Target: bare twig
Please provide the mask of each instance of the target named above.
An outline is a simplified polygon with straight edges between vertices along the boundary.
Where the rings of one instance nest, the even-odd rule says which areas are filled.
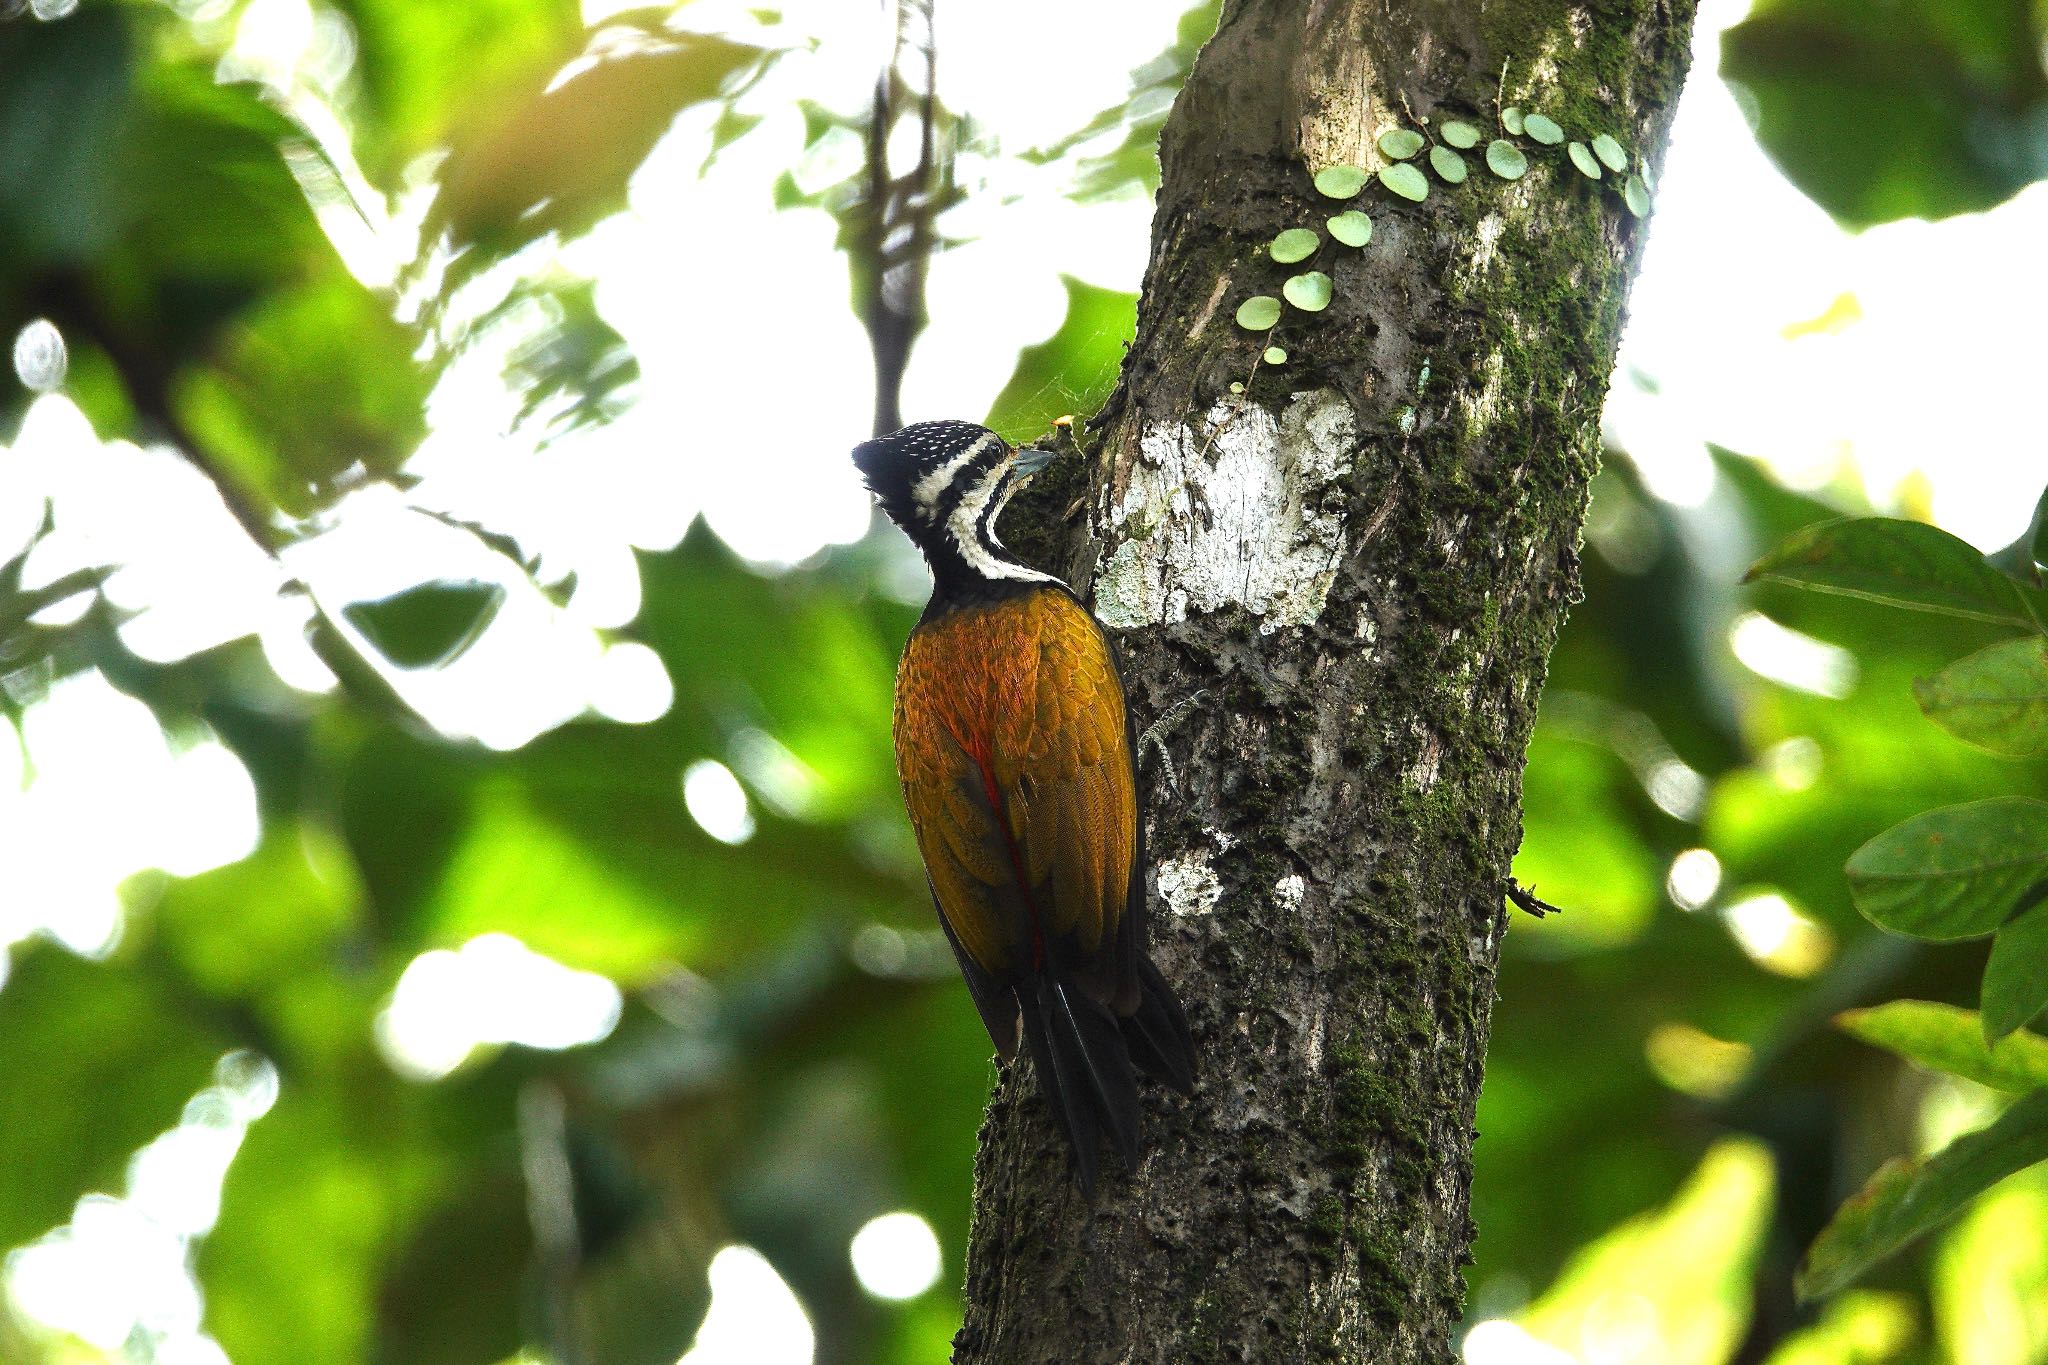
[[[929,260],[936,244],[935,219],[951,198],[951,157],[939,140],[941,112],[936,100],[936,43],[933,28],[933,0],[892,0],[894,32],[889,57],[876,81],[867,140],[867,195],[853,249],[862,286],[861,316],[869,333],[875,373],[874,432],[879,435],[902,426],[901,387],[910,352],[926,321],[925,290]],[[903,175],[891,175],[887,153],[890,127],[913,97],[920,122],[918,162]],[[920,91],[905,73],[907,66],[921,57]]]

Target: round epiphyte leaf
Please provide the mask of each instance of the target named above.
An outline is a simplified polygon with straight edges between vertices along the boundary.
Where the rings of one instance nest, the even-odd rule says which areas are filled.
[[[1403,198],[1418,202],[1426,199],[1429,187],[1427,179],[1419,168],[1409,163],[1398,163],[1381,169],[1378,173],[1379,180],[1390,191]]]
[[[1269,254],[1274,261],[1283,264],[1296,263],[1314,254],[1320,244],[1320,238],[1313,230],[1302,228],[1290,228],[1279,233],[1269,245]]]
[[[1279,321],[1282,310],[1279,299],[1266,295],[1256,295],[1244,301],[1236,312],[1236,323],[1247,330],[1262,331],[1272,328]]]
[[[1310,271],[1291,277],[1283,284],[1282,293],[1289,304],[1305,312],[1320,312],[1327,308],[1333,296],[1333,285],[1330,277],[1321,271]]]
[[[1524,131],[1525,125],[1523,112],[1516,106],[1508,106],[1501,111],[1500,122],[1505,131],[1513,135],[1521,135]]]
[[[1317,172],[1314,178],[1314,185],[1317,191],[1327,197],[1338,199],[1349,199],[1358,194],[1366,182],[1366,173],[1358,167],[1347,165],[1334,165]]]
[[[1477,145],[1481,137],[1481,131],[1472,124],[1459,120],[1447,120],[1439,126],[1439,133],[1445,143],[1454,148],[1461,149],[1468,149]]]
[[[1406,160],[1415,156],[1425,146],[1425,140],[1421,134],[1411,129],[1395,128],[1382,133],[1377,140],[1377,145],[1382,153],[1396,160]]]
[[[1651,208],[1651,192],[1639,175],[1630,175],[1624,184],[1623,197],[1627,207],[1632,214],[1639,218],[1646,216]]]
[[[1360,211],[1352,210],[1332,217],[1327,222],[1327,227],[1332,238],[1345,245],[1361,249],[1371,240],[1372,224],[1369,216]]]
[[[1273,365],[1284,365],[1288,358],[1288,353],[1284,348],[1277,346],[1270,346],[1263,352],[1263,359],[1266,364]]]
[[[1602,133],[1594,138],[1591,144],[1591,151],[1607,169],[1619,173],[1627,170],[1629,161],[1628,153],[1616,139],[1608,134]]]
[[[1543,145],[1554,146],[1564,141],[1565,135],[1561,126],[1547,116],[1537,113],[1531,113],[1524,116],[1524,130],[1531,139]]]
[[[1583,174],[1589,178],[1597,180],[1602,179],[1602,168],[1586,145],[1575,140],[1567,145],[1568,156],[1574,166]]]
[[[1233,394],[1242,394],[1245,390],[1245,385],[1241,382],[1233,381],[1229,386],[1229,391]]]
[[[1445,146],[1435,146],[1430,149],[1429,159],[1432,168],[1441,179],[1450,184],[1461,184],[1466,180],[1468,173],[1466,162],[1458,153]]]
[[[1517,180],[1523,177],[1528,168],[1527,158],[1520,148],[1505,139],[1495,139],[1489,145],[1486,152],[1486,161],[1489,169],[1499,177],[1509,180]]]

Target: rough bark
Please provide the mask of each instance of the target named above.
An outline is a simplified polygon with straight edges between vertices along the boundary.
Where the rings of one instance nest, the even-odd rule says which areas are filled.
[[[960,1362],[1449,1361],[1462,1298],[1473,1131],[1510,861],[1520,839],[1520,775],[1548,653],[1576,587],[1578,537],[1606,387],[1644,224],[1557,154],[1532,155],[1528,177],[1510,184],[1483,171],[1414,205],[1367,186],[1375,237],[1363,252],[1325,247],[1337,299],[1326,313],[1283,320],[1284,367],[1255,364],[1266,341],[1233,325],[1236,305],[1288,275],[1263,250],[1280,228],[1321,225],[1335,207],[1311,190],[1311,172],[1330,164],[1385,165],[1373,143],[1389,127],[1456,116],[1495,129],[1497,100],[1547,112],[1579,138],[1607,130],[1657,165],[1688,53],[1693,0],[1315,0],[1231,0],[1167,124],[1150,268],[1120,389],[1079,439],[1085,455],[1004,527],[1009,540],[1080,585],[1121,640],[1145,744],[1156,954],[1190,1008],[1204,1073],[1192,1102],[1147,1090],[1151,1157],[1129,1182],[1110,1174],[1092,1208],[1071,1187],[1051,1121],[1022,1067],[1001,1075],[981,1135],[965,1322],[954,1348]]]

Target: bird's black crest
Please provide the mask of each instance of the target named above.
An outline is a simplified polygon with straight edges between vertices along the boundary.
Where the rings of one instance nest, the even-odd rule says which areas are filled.
[[[888,516],[914,535],[919,521],[933,521],[943,505],[941,497],[922,502],[916,493],[921,483],[935,471],[945,468],[978,444],[987,441],[983,454],[991,464],[1009,451],[988,428],[971,422],[949,420],[916,423],[887,435],[864,442],[853,449],[853,460]],[[959,478],[949,481],[948,489],[958,486],[970,471],[963,466]],[[978,458],[972,464],[978,468],[984,461]]]

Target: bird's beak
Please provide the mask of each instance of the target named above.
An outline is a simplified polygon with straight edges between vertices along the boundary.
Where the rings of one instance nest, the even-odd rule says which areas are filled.
[[[1027,447],[1018,452],[1014,465],[1014,476],[1019,479],[1027,478],[1041,470],[1055,458],[1055,452],[1051,451]]]

